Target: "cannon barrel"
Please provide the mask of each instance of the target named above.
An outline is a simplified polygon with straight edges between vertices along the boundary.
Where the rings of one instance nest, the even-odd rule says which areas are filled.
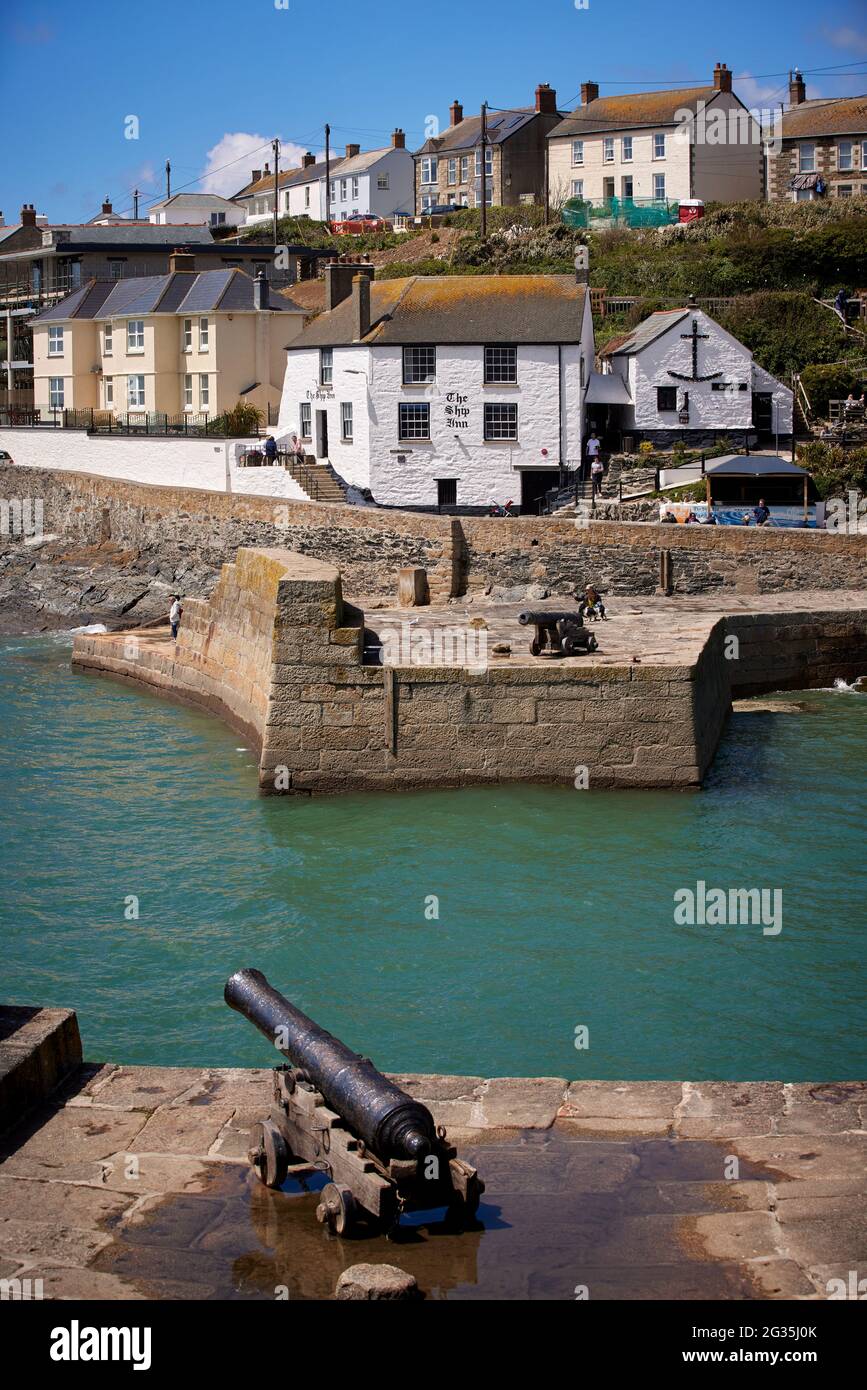
[[[575,622],[580,625],[582,620],[580,609],[576,608],[571,610],[552,610],[548,611],[536,610],[526,610],[519,613],[518,620],[521,625],[531,625],[554,626],[559,621],[566,620]]]
[[[435,1125],[429,1110],[381,1074],[368,1059],[362,1058],[299,1010],[269,984],[265,976],[256,969],[242,969],[231,976],[224,987],[225,1002],[252,1022],[295,1067],[304,1072],[332,1109],[339,1113],[350,1129],[385,1163],[392,1159],[420,1159],[430,1152],[435,1140]]]

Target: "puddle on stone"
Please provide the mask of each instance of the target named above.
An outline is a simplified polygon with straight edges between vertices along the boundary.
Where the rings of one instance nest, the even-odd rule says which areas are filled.
[[[331,1298],[339,1273],[356,1262],[393,1263],[413,1274],[428,1299],[574,1299],[583,1285],[592,1299],[743,1299],[757,1296],[746,1270],[735,1263],[703,1260],[686,1234],[692,1217],[747,1209],[743,1183],[769,1181],[771,1171],[741,1159],[739,1185],[722,1181],[725,1150],[719,1143],[657,1139],[620,1142],[579,1138],[548,1131],[526,1132],[512,1140],[462,1147],[461,1155],[477,1165],[486,1183],[477,1229],[458,1233],[444,1225],[441,1212],[406,1214],[396,1238],[383,1235],[350,1240],[334,1237],[316,1222],[317,1190],[327,1179],[312,1179],[306,1192],[292,1179],[277,1193],[262,1187],[245,1166],[226,1165],[209,1180],[200,1194],[171,1194],[148,1211],[137,1225],[114,1232],[115,1243],[100,1253],[93,1267],[122,1276],[148,1297],[309,1300]]]

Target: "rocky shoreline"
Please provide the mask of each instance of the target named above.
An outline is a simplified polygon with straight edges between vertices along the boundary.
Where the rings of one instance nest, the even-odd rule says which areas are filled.
[[[219,571],[204,564],[182,543],[140,550],[105,541],[95,545],[78,546],[63,537],[50,535],[38,540],[11,541],[0,555],[0,635],[32,635],[101,623],[108,628],[143,626],[166,620],[173,592],[209,594]]]

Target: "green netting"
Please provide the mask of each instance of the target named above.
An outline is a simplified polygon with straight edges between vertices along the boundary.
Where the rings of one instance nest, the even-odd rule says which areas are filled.
[[[597,203],[578,198],[569,199],[563,206],[562,219],[566,225],[575,228],[588,228],[592,220],[605,220],[631,227],[660,226],[677,222],[679,206],[677,202],[663,199],[610,197]]]

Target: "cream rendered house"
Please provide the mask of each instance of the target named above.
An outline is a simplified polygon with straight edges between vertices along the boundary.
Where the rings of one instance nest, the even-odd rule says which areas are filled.
[[[760,124],[732,91],[730,70],[723,64],[716,64],[713,86],[600,98],[597,83],[582,84],[580,106],[552,130],[548,138],[550,197],[555,202],[578,197],[597,204],[612,198],[623,199],[681,201],[695,199],[730,202],[763,198],[764,156]]]
[[[254,280],[237,269],[202,272],[184,268],[187,257],[179,253],[172,257],[172,271],[166,276],[144,276],[116,282],[92,280],[33,320],[35,407],[41,411],[91,408],[122,415],[132,412],[218,416],[242,400],[263,409],[279,402],[285,370],[287,344],[304,328],[305,312],[288,300],[272,293],[263,274]]]

